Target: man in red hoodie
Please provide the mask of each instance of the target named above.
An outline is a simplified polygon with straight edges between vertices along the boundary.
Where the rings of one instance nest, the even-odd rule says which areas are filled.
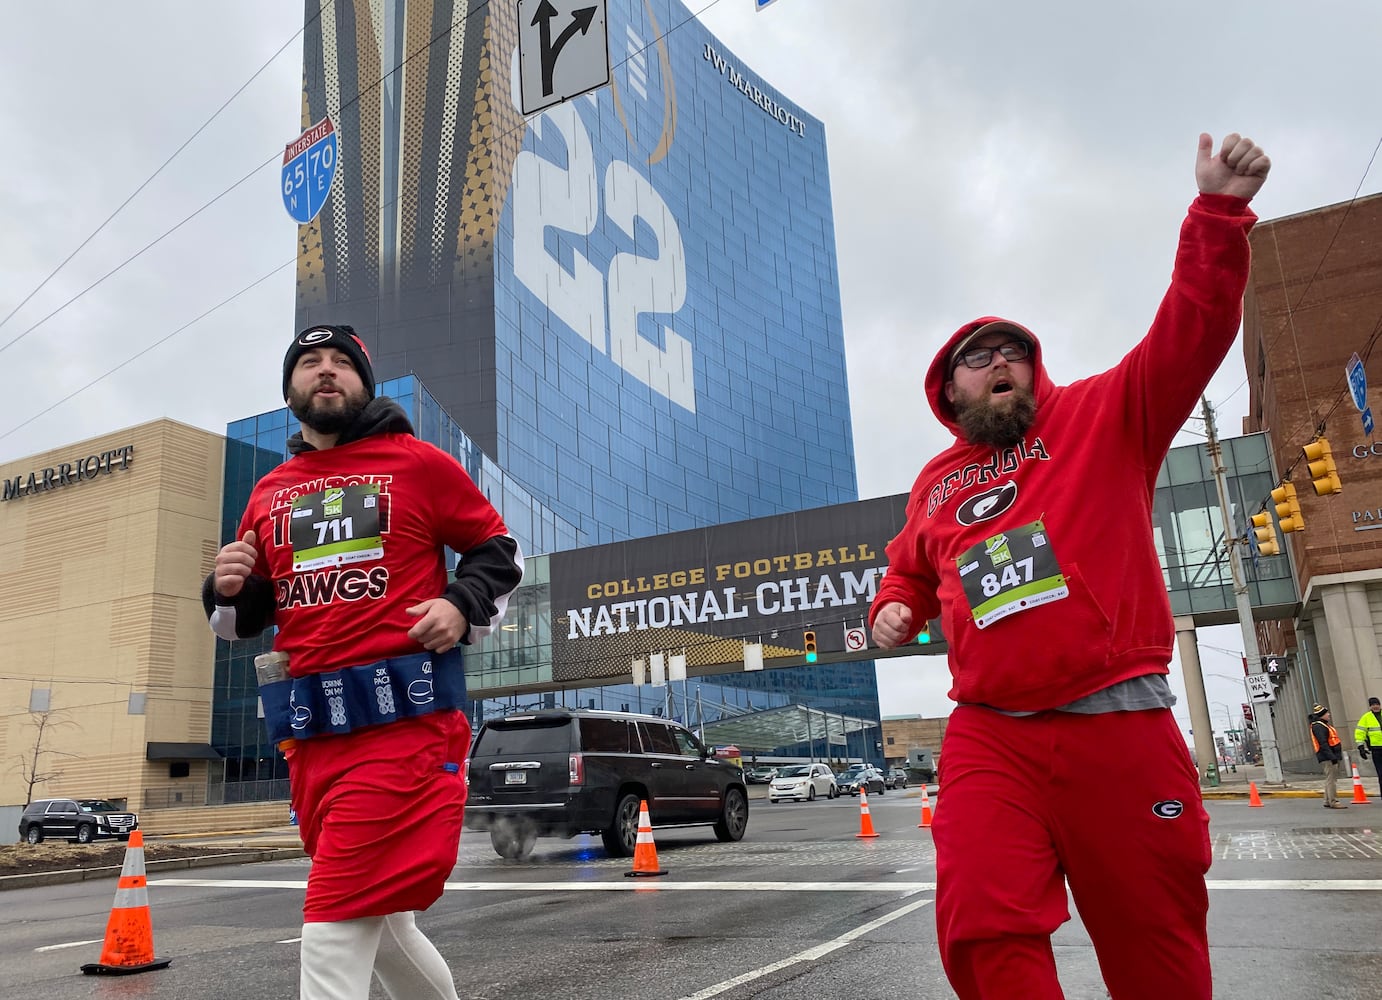
[[[1170,709],[1169,666],[1175,629],[1150,527],[1155,480],[1173,439],[1236,338],[1249,265],[1248,232],[1256,218],[1247,205],[1265,181],[1271,162],[1254,142],[1231,133],[1215,153],[1210,135],[1200,135],[1195,173],[1199,192],[1183,224],[1172,281],[1149,332],[1115,368],[1064,387],[1053,384],[1042,364],[1040,343],[1024,326],[992,316],[974,320],[953,333],[931,364],[924,383],[933,410],[957,440],[923,468],[910,494],[905,527],[887,548],[889,567],[870,611],[874,640],[885,649],[907,643],[938,613],[949,649],[954,709],[941,756],[946,803],[936,816],[938,936],[947,976],[960,998],[1061,998],[1049,936],[1068,918],[1067,881],[1094,945],[1111,997],[1198,999],[1212,995],[1206,926],[1209,837],[1196,771]],[[1131,749],[1115,781],[1091,786],[1090,755],[1112,745]]]

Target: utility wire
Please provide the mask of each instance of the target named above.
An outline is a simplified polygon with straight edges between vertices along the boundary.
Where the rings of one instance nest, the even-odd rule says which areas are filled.
[[[0,353],[129,264],[251,178],[280,155],[277,152],[180,222],[13,339],[0,346]],[[0,434],[2,440],[114,373],[268,279],[273,274],[296,261],[296,257],[285,264],[281,265],[130,358],[21,423]],[[401,62],[369,87],[341,106],[338,113],[358,102],[418,55],[427,50],[464,20],[487,5],[491,0],[483,0]],[[698,17],[722,0],[711,0],[707,4],[664,32],[635,53],[631,53],[611,68],[618,68],[676,30]],[[484,138],[491,146],[529,124],[525,118],[519,124],[495,136]]]
[[[320,18],[323,9],[319,7],[316,14],[310,18],[288,39],[178,147],[102,222],[63,259],[44,279],[0,320],[0,329],[60,272],[65,266],[101,232],[166,168],[242,94],[313,22]],[[22,334],[0,348],[1,352],[24,335]],[[93,285],[78,295],[85,294]],[[335,0],[325,0],[331,4]]]
[[[1268,356],[1288,332],[1294,332],[1293,318],[1319,275],[1353,208],[1382,146],[1382,138],[1379,138],[1352,196],[1309,280],[1293,305],[1283,284],[1283,293],[1286,299],[1287,321],[1268,345],[1264,346],[1262,357]],[[1324,434],[1329,418],[1343,401],[1350,396],[1346,373],[1341,380],[1344,384],[1323,416],[1316,419],[1313,411],[1308,419],[1317,437]],[[1382,314],[1379,314],[1360,356],[1365,365],[1382,333]],[[1280,475],[1278,485],[1288,483],[1294,471],[1305,458],[1303,449]],[[1274,505],[1270,493],[1259,501],[1256,513],[1265,512],[1269,504]],[[1298,424],[1290,433],[1281,437],[1283,441],[1294,439],[1306,424]],[[1225,403],[1246,385],[1246,378],[1224,399]],[[1278,255],[1279,273],[1281,268]]]
[[[1,353],[74,303],[86,294],[97,287],[207,210],[227,195],[244,183],[277,158],[277,153],[268,160],[260,164],[233,184],[122,262],[87,286],[81,291],[8,342],[0,346]]]
[[[1300,308],[1305,298],[1319,275],[1328,256],[1336,242],[1348,217],[1357,201],[1363,185],[1382,147],[1382,137],[1380,137],[1373,151],[1351,198],[1346,206],[1343,214],[1305,287],[1292,305],[1289,299],[1289,292],[1283,287],[1283,294],[1286,299],[1288,321],[1264,349],[1263,356],[1269,355],[1285,335],[1292,330],[1291,319]],[[1248,384],[1248,379],[1244,378],[1224,400],[1224,404]],[[1369,351],[1377,335],[1375,328],[1372,340],[1369,341]],[[1286,437],[1293,437],[1299,431],[1299,427]],[[1382,325],[1382,316],[1379,316],[1378,325]]]
[[[1362,187],[1382,146],[1382,138],[1379,138],[1366,167],[1338,225],[1305,287],[1297,298],[1293,307],[1289,299],[1289,292],[1283,288],[1283,293],[1286,297],[1287,315],[1287,323],[1270,343],[1264,347],[1263,356],[1270,354],[1287,332],[1293,332],[1293,314],[1298,310],[1320,272],[1346,221],[1348,216],[1357,200]],[[1249,383],[1246,377],[1216,405],[1216,409],[1223,406]],[[1283,440],[1292,438],[1301,429],[1297,427]],[[1289,472],[1282,476],[1282,482],[1289,478]],[[1265,499],[1259,512],[1265,508]],[[1382,324],[1382,316],[1378,320]],[[1292,463],[1292,470],[1296,463]]]
[[[20,423],[0,434],[0,441],[8,437],[74,397],[98,384],[123,368],[194,325],[198,322],[266,281],[279,271],[296,263],[296,255],[222,301],[148,346],[129,358]]]
[[[51,312],[0,347],[1,353],[75,302],[87,293],[124,268],[243,184],[265,167],[277,160],[282,154],[276,151],[246,174],[182,220]],[[491,0],[482,0],[477,6],[466,11],[464,15],[433,36],[429,41],[348,101],[342,104],[338,112],[346,110],[374,91],[382,84],[419,55],[429,49],[456,26],[487,5]],[[317,11],[320,17],[322,8]]]

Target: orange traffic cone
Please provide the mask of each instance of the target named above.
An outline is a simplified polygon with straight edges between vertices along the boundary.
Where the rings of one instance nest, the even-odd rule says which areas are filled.
[[[666,871],[660,869],[653,837],[648,809],[646,800],[641,800],[638,831],[634,855],[633,869],[625,873],[625,877],[648,877],[666,875]]]
[[[1354,795],[1352,801],[1353,804],[1368,804],[1369,801],[1366,796],[1356,762],[1352,764],[1352,774]]]
[[[922,802],[921,803],[921,814],[918,828],[927,828],[931,827],[933,818],[932,812],[926,787],[923,785],[921,789]]]
[[[108,921],[103,949],[98,963],[82,965],[81,972],[90,975],[124,975],[168,967],[172,959],[157,959],[154,955],[151,920],[148,899],[142,833],[137,830],[131,833],[112,910]]]
[[[860,832],[856,834],[856,838],[875,838],[879,835],[875,831],[871,820],[871,816],[867,798],[867,792],[862,783],[859,790],[860,796],[860,804],[861,826]]]
[[[1250,781],[1249,785],[1250,790],[1249,801],[1249,807],[1264,807],[1254,781]]]

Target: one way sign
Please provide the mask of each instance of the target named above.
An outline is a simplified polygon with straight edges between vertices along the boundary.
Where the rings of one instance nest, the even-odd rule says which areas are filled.
[[[518,0],[520,83],[521,112],[529,115],[606,84],[611,80],[605,0]]]

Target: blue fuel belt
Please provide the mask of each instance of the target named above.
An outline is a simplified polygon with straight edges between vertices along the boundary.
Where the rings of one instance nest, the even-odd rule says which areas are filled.
[[[343,734],[362,728],[464,707],[466,692],[463,659],[459,650],[453,649],[443,654],[422,653],[385,659],[348,668],[273,681],[258,686],[271,742]]]

